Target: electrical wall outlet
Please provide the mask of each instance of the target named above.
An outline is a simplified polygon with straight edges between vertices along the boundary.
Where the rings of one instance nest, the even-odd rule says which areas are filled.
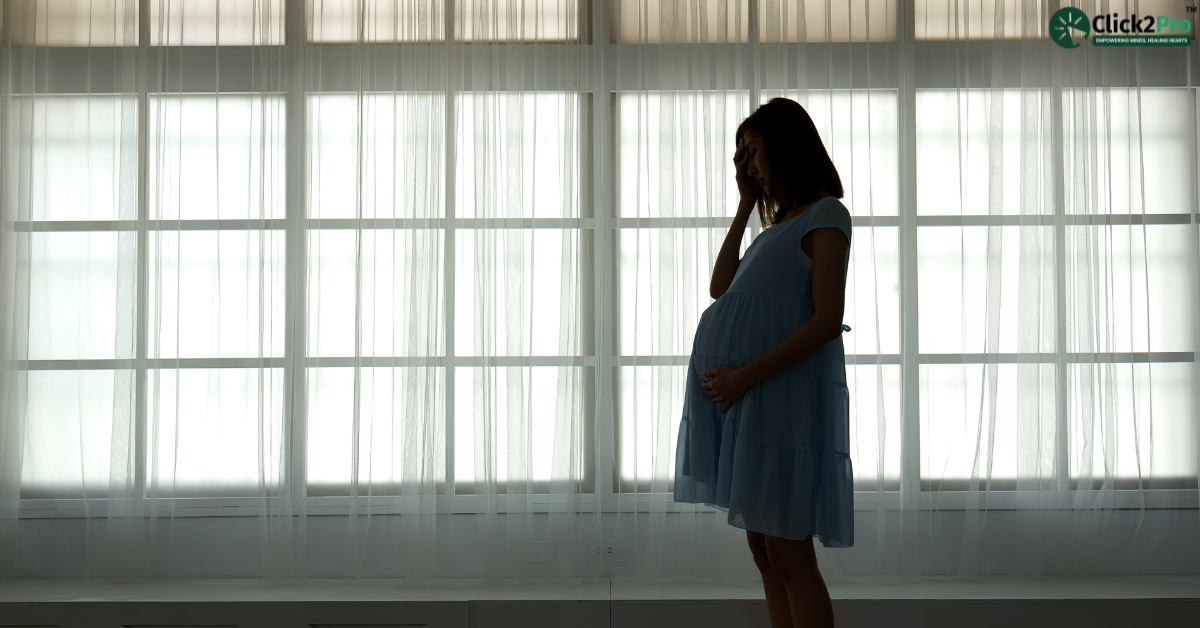
[[[606,541],[598,545],[593,548],[593,559],[605,562],[618,562],[623,560],[623,555],[620,544],[612,541]]]

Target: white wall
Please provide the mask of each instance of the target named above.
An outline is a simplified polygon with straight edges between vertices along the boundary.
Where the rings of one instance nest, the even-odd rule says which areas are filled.
[[[347,516],[309,516],[305,540],[310,577],[402,577],[407,576],[482,577],[497,565],[508,575],[525,577],[614,575],[654,579],[694,576],[734,580],[756,576],[743,531],[727,526],[721,514],[603,514],[598,522],[618,548],[615,560],[596,560],[587,546],[566,551],[575,535],[593,538],[594,515],[573,522],[536,517],[533,528],[560,529],[550,546],[529,546],[525,540],[546,538],[523,524],[508,530],[505,516],[455,515],[438,516],[435,538],[429,543],[405,542],[413,537],[405,527],[420,523],[412,516],[358,517],[359,552],[355,553]],[[840,574],[1200,574],[1200,514],[1196,509],[1109,510],[1099,514],[1080,511],[988,511],[978,534],[964,534],[963,511],[921,512],[875,511],[857,511],[854,548],[821,550],[822,570],[833,583]],[[97,551],[113,532],[105,519],[22,519],[19,526],[22,577],[146,576],[185,577],[254,577],[261,576],[263,521],[255,517],[190,517],[156,521],[153,574],[114,567],[130,563],[130,553],[148,550],[144,542],[123,550]],[[1106,517],[1103,534],[1093,537],[1080,532],[1087,517]],[[501,530],[495,542],[484,530]]]

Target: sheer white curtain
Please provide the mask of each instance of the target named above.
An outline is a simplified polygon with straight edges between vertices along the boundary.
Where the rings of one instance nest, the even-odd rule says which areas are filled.
[[[1048,38],[1049,17],[1065,2],[1015,0],[11,0],[0,15],[0,190],[0,573],[7,577],[84,576],[755,577],[743,535],[712,509],[672,503],[674,451],[692,332],[709,299],[707,280],[737,201],[732,169],[733,129],[756,105],[780,95],[808,109],[842,177],[855,228],[845,318],[856,494],[856,546],[819,552],[826,574],[1195,572],[1199,527],[1195,337],[1200,324],[1196,47],[1061,49]],[[1122,3],[1079,2],[1087,14],[1127,10]]]
[[[668,487],[691,331],[708,300],[705,283],[734,203],[730,162],[733,123],[774,95],[797,99],[811,114],[844,181],[856,231],[847,289],[846,335],[856,493],[856,547],[820,552],[827,577],[845,573],[1115,573],[1195,571],[1169,549],[1197,536],[1197,376],[1194,340],[1197,327],[1197,200],[1195,48],[1059,48],[1048,39],[1049,17],[1065,3],[1026,1],[677,2],[623,1],[614,44],[651,44],[624,51],[614,116],[618,129],[615,217],[619,225],[619,396],[620,456],[623,491],[657,493]],[[1150,10],[1143,4],[1071,2],[1089,13]]]
[[[5,3],[4,98],[4,554],[6,575],[509,575],[564,571],[583,511],[595,505],[591,424],[585,411],[595,367],[582,303],[593,236],[583,230],[586,109],[580,31],[588,18],[574,2],[254,0],[42,0]],[[80,542],[57,548],[29,543],[47,523]]]

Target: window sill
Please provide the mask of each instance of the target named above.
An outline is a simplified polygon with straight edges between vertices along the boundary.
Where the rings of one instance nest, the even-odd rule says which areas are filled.
[[[855,511],[899,510],[940,511],[973,509],[1008,510],[1200,509],[1200,491],[1193,489],[1157,489],[1153,490],[1076,490],[1066,494],[1043,491],[993,491],[989,492],[947,491],[920,493],[915,504],[903,503],[899,491],[855,491]],[[299,507],[278,504],[258,498],[200,498],[160,499],[144,502],[141,512],[158,517],[270,516],[294,516],[302,513]],[[496,512],[501,514],[582,512],[591,513],[596,511],[594,494],[575,495],[499,495],[495,499]],[[605,513],[718,513],[717,509],[699,505],[676,503],[670,494],[648,493],[624,493],[604,499],[598,509]],[[17,518],[26,519],[107,517],[108,499],[56,499],[23,499]],[[386,515],[428,512],[431,500],[414,497],[377,496],[359,498],[355,511],[362,515]],[[439,514],[476,514],[486,512],[488,502],[484,496],[457,495],[452,498],[438,495],[431,501]],[[301,510],[307,516],[347,516],[352,511],[349,497],[310,497]]]

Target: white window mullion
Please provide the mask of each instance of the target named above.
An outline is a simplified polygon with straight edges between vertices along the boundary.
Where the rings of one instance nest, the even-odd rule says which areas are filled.
[[[148,321],[149,295],[149,130],[149,82],[148,67],[150,52],[150,0],[139,0],[138,26],[139,30],[137,61],[138,204],[137,211],[137,282],[135,378],[135,421],[134,486],[135,514],[144,512],[142,501],[146,493],[147,480],[148,382],[148,369],[147,364],[149,337]]]
[[[747,111],[751,113],[755,111],[761,102],[761,82],[762,70],[758,13],[760,9],[758,0],[749,0],[747,27],[751,74],[748,87],[750,100]],[[749,241],[756,239],[762,230],[761,221],[750,219],[749,224]]]
[[[1068,493],[1071,485],[1070,470],[1070,450],[1068,404],[1068,379],[1066,316],[1067,262],[1066,231],[1065,184],[1063,121],[1063,91],[1061,86],[1052,86],[1050,90],[1051,98],[1051,135],[1053,167],[1053,199],[1055,262],[1055,351],[1057,359],[1055,366],[1055,406],[1056,416],[1055,439],[1055,485],[1061,493]]]
[[[1193,177],[1193,198],[1200,199],[1200,122],[1200,90],[1193,88],[1190,95],[1194,115],[1190,118],[1193,133],[1192,158],[1195,169]],[[1193,271],[1200,277],[1200,222],[1200,201],[1192,205],[1191,224],[1191,238]],[[1200,339],[1200,288],[1193,292],[1192,310],[1193,314],[1193,338]],[[1193,390],[1200,390],[1200,364],[1196,364],[1196,354],[1200,352],[1200,346],[1194,346],[1192,374],[1193,378]],[[1200,425],[1200,395],[1196,395],[1193,400],[1192,419],[1195,424]],[[1200,430],[1198,430],[1196,442],[1196,472],[1199,483],[1200,481]],[[1191,58],[1189,54],[1187,75],[1192,76]]]
[[[919,329],[917,224],[916,113],[916,57],[914,47],[914,9],[912,3],[902,3],[898,37],[905,43],[902,61],[898,111],[900,116],[898,144],[900,151],[899,190],[901,198],[898,252],[900,265],[900,326],[901,394],[900,430],[901,446],[900,501],[903,509],[916,509],[921,489],[920,442],[920,383]]]
[[[613,482],[614,475],[615,433],[614,372],[617,362],[613,303],[616,296],[616,287],[613,281],[613,242],[619,231],[611,225],[610,217],[613,211],[608,174],[610,169],[601,163],[605,159],[596,159],[594,187],[596,200],[594,210],[598,226],[595,232],[594,252],[595,258],[593,271],[595,314],[595,348],[598,365],[596,369],[595,448],[596,479],[595,490],[605,504],[615,501],[616,487]],[[593,132],[598,144],[609,137],[612,111],[611,102],[614,95],[603,89],[595,100]]]
[[[761,95],[761,74],[762,70],[761,53],[759,45],[760,39],[758,13],[760,9],[758,0],[748,0],[748,42],[750,50],[752,73],[749,83],[749,107],[748,111],[753,112],[760,103]]]
[[[454,25],[457,0],[447,0],[444,5],[444,33],[446,44],[446,57],[445,64],[447,68],[444,102],[445,121],[443,166],[444,170],[444,215],[443,250],[444,352],[446,364],[443,382],[444,392],[445,494],[452,505],[456,500],[456,477],[455,473],[456,449],[455,424],[456,420],[454,359],[457,354],[455,341],[456,291],[456,209],[457,107],[455,86],[450,72],[455,65],[459,48],[456,44]]]
[[[283,434],[287,437],[281,481],[294,509],[299,506],[298,513],[303,515],[307,489],[308,332],[307,325],[308,226],[307,215],[307,150],[298,149],[308,144],[307,96],[303,79],[305,75],[306,21],[304,0],[287,0],[285,11],[285,34],[287,67],[285,121],[287,149],[285,153],[286,234],[285,251],[286,256],[284,413]]]
[[[594,223],[593,262],[593,288],[595,349],[597,361],[595,376],[594,442],[590,443],[594,450],[594,491],[602,505],[616,502],[616,488],[614,484],[615,434],[614,372],[617,361],[613,309],[609,306],[617,297],[613,276],[613,242],[618,233],[613,218],[616,214],[612,197],[614,164],[611,157],[617,154],[612,149],[616,95],[611,86],[611,76],[619,66],[619,49],[610,45],[611,13],[604,2],[591,2],[592,22],[595,26],[592,42],[593,64],[591,91],[593,95],[590,111],[592,118],[591,158],[593,199],[591,204]],[[603,507],[596,509],[597,515]]]

